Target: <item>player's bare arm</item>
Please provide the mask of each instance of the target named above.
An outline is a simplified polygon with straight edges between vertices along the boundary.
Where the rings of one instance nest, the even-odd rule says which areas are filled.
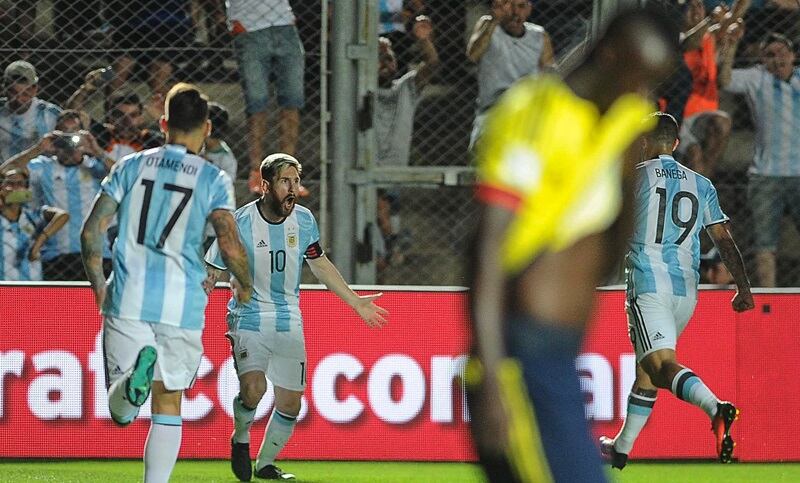
[[[65,210],[59,208],[46,206],[43,210],[43,216],[47,223],[38,234],[35,238],[28,254],[28,260],[33,261],[40,259],[40,255],[41,249],[45,242],[57,232],[63,228],[69,220],[70,216]]]
[[[249,270],[247,254],[238,234],[238,230],[232,214],[226,210],[214,210],[208,217],[215,231],[221,255],[230,273],[235,277],[235,281],[232,280],[233,288],[239,302],[244,303],[249,301],[252,290],[252,280]]]
[[[382,293],[361,296],[355,293],[347,284],[336,267],[324,254],[323,255],[317,258],[307,260],[311,271],[319,281],[357,312],[369,327],[381,327],[387,323],[386,317],[390,314],[387,310],[373,303]]]
[[[420,89],[429,83],[431,78],[439,64],[439,56],[432,40],[433,27],[429,17],[422,15],[416,18],[413,28],[413,33],[416,39],[422,55],[422,62],[417,69],[416,82],[417,89]]]
[[[500,363],[507,356],[502,327],[506,296],[505,290],[506,279],[501,266],[501,243],[514,215],[511,210],[486,204],[482,208],[477,233],[473,242],[470,258],[473,262],[470,277],[470,319],[474,336],[473,356],[477,357],[478,363],[472,361],[465,380],[473,393],[472,404],[483,406],[484,417],[475,427],[477,442],[486,452],[502,455],[506,447],[507,419],[504,409],[497,399],[499,391],[497,373]]]
[[[746,273],[741,254],[733,238],[729,228],[730,224],[729,221],[708,226],[707,231],[714,242],[726,267],[731,274],[737,287],[737,293],[732,301],[734,311],[741,312],[754,308],[754,301],[750,289],[750,283]]]
[[[539,60],[540,69],[545,70],[555,70],[556,67],[554,53],[552,42],[550,35],[546,32],[544,32],[543,39],[543,50]]]
[[[107,228],[118,207],[117,202],[110,197],[101,193],[96,198],[91,211],[84,223],[81,233],[81,253],[85,271],[93,291],[98,308],[102,308],[106,291],[106,283],[102,265],[103,251],[103,242]]]

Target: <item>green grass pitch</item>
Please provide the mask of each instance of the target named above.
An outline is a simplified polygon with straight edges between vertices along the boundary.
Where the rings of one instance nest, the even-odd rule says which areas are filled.
[[[297,474],[299,483],[375,482],[386,483],[415,482],[442,482],[475,483],[483,482],[480,472],[475,465],[452,463],[309,462],[288,461],[279,463],[283,470]],[[632,462],[621,472],[615,470],[610,473],[611,481],[617,483],[686,482],[723,483],[800,482],[800,464],[740,464],[724,465],[709,463],[642,463]],[[65,483],[126,482],[141,481],[142,464],[138,461],[31,461],[7,460],[0,462],[0,482],[61,482]],[[172,476],[171,482],[236,482],[226,461],[184,461],[179,461]]]

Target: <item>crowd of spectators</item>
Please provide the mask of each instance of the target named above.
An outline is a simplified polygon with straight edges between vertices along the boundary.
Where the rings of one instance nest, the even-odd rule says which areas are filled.
[[[76,78],[72,75],[41,81],[73,86],[56,106],[40,81],[40,67],[51,77],[62,75],[55,66],[32,63],[23,46],[34,37],[36,1],[0,2],[0,38],[8,37],[21,54],[5,62],[0,110],[0,224],[3,246],[0,268],[5,279],[82,280],[77,232],[101,180],[122,156],[164,143],[155,121],[163,114],[163,94],[193,66],[209,75],[235,63],[235,75],[220,74],[223,82],[240,81],[244,114],[216,102],[211,103],[212,132],[203,155],[257,193],[260,181],[257,168],[269,145],[295,155],[302,135],[301,117],[310,87],[307,78],[315,58],[307,56],[305,48],[317,40],[318,20],[296,12],[312,7],[287,0],[85,0],[52,2],[54,30],[59,44],[80,51],[80,47],[96,41],[105,46],[104,65],[95,62]],[[498,97],[519,78],[560,70],[589,30],[584,2],[553,0],[475,0],[475,9],[486,13],[472,21],[448,2],[429,0],[383,0],[379,3],[379,58],[372,124],[377,139],[376,168],[425,164],[468,164],[475,142],[479,142],[482,119]],[[800,226],[800,136],[800,75],[794,66],[800,2],[785,0],[655,0],[671,4],[683,22],[684,61],[653,97],[682,124],[678,160],[724,186],[731,179],[724,156],[734,129],[750,126],[755,135],[755,149],[747,177],[747,208],[740,218],[752,227],[753,239],[750,249],[759,285],[772,287],[781,279],[777,257],[784,211]],[[378,269],[402,264],[415,239],[400,218],[405,206],[397,189],[380,189],[372,241],[377,245]],[[420,157],[419,143],[435,129],[420,129],[421,122],[443,126],[452,119],[471,119],[471,130],[446,132],[445,143],[463,147],[456,161],[431,159],[438,154],[431,148]],[[743,95],[752,115],[728,108],[730,95]],[[22,253],[26,250],[41,260],[41,271]],[[228,125],[244,126],[235,140]],[[91,116],[91,105],[102,105],[102,113]],[[453,99],[425,103],[453,92]],[[142,80],[148,92],[133,86]]]

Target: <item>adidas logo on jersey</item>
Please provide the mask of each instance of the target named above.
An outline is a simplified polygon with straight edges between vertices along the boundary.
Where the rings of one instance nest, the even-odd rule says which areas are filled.
[[[652,338],[652,340],[657,341],[655,340],[660,340],[665,338],[660,332],[656,332],[656,333]]]
[[[263,240],[260,240],[256,246],[259,248],[264,248],[268,247],[267,243]]]

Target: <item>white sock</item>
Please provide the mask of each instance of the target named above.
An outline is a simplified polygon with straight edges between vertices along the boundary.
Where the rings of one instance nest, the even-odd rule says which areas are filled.
[[[701,379],[688,368],[685,368],[678,372],[672,382],[672,392],[679,398],[701,408],[710,418],[714,417],[717,411],[717,404],[719,400],[709,388],[705,385]]]
[[[283,448],[292,434],[296,421],[296,417],[292,417],[281,413],[277,410],[273,410],[256,462],[256,470],[260,469],[267,465],[274,464],[275,459],[278,454]]]
[[[181,416],[157,414],[153,414],[149,431],[145,446],[144,459],[144,483],[155,483],[168,482],[172,471],[176,462],[181,443],[182,431],[182,421]]]
[[[632,391],[629,396],[628,400],[626,418],[621,429],[615,438],[614,449],[620,453],[629,454],[633,447],[635,441],[641,431],[644,427],[649,417],[652,412],[656,397],[637,393]]]
[[[109,409],[113,419],[119,424],[125,425],[133,421],[139,413],[139,407],[133,405],[127,399],[125,389],[130,373],[130,372],[116,380],[108,389],[108,401]]]
[[[234,431],[232,437],[233,441],[237,443],[250,443],[250,434],[249,432],[255,416],[256,409],[250,409],[245,407],[238,394],[234,399],[233,403],[234,421]]]

